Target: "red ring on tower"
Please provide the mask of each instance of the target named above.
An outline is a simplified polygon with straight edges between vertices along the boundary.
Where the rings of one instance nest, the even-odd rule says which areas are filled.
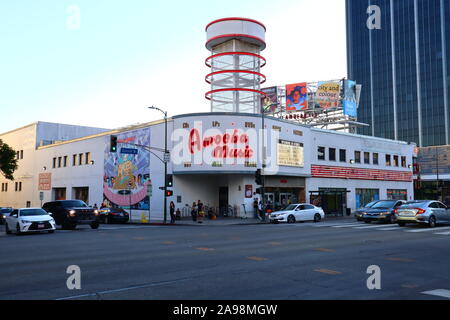
[[[263,96],[266,96],[267,94],[265,92],[258,90],[243,88],[222,88],[224,89],[219,89],[208,91],[210,92],[205,93],[205,98],[209,100],[213,99],[209,96],[215,93],[224,92],[241,91],[257,93]]]
[[[205,59],[205,65],[210,68],[213,66],[210,64],[210,60],[211,60],[218,57],[230,55],[244,55],[256,57],[260,59],[263,63],[260,66],[260,68],[264,67],[266,64],[266,59],[262,56],[254,53],[246,52],[223,52],[225,53],[220,53],[212,55]]]
[[[211,77],[215,75],[230,73],[245,73],[258,76],[261,78],[263,78],[263,80],[258,83],[262,84],[266,82],[266,76],[263,74],[258,72],[247,70],[241,69],[239,70],[225,70],[213,72],[205,76],[205,80],[209,85],[212,82]]]

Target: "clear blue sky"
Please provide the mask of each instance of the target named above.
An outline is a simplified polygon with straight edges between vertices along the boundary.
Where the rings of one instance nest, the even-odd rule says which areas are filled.
[[[0,133],[37,121],[46,121],[111,128],[158,119],[160,115],[145,108],[153,104],[169,111],[169,115],[210,110],[203,93],[209,89],[203,78],[209,72],[203,61],[209,52],[204,48],[206,24],[212,20],[229,16],[239,16],[257,19],[267,26],[267,48],[262,54],[269,60],[263,71],[267,77],[267,85],[282,85],[295,82],[334,79],[346,77],[345,21],[344,0],[291,0],[268,1],[264,0],[190,1],[116,0],[6,0],[0,2]],[[80,12],[79,26],[73,24],[74,8]]]

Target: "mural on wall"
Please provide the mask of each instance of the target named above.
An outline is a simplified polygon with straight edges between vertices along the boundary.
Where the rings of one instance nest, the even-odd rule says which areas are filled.
[[[151,189],[150,166],[149,153],[139,146],[150,146],[150,132],[149,128],[141,129],[117,134],[117,141],[118,145],[117,152],[110,152],[110,147],[108,143],[105,148],[104,176],[103,187],[104,200],[102,206],[105,207],[115,207],[130,208],[140,210],[149,210],[150,199],[148,190]]]

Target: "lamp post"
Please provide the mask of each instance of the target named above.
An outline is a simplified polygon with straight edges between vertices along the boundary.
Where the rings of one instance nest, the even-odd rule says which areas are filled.
[[[261,109],[262,129],[262,172],[261,176],[262,184],[261,189],[262,207],[264,211],[265,211],[266,206],[265,199],[265,176],[266,160],[265,139],[265,114],[266,110],[276,104],[271,104],[265,107],[261,104]],[[265,212],[264,213],[264,220],[265,218]]]
[[[162,110],[157,107],[153,106],[147,108],[157,110],[164,114],[165,128],[165,137],[164,158],[164,207],[164,224],[166,224],[167,220],[167,191],[166,193],[167,185],[167,158],[166,158],[168,153],[167,146],[167,112]]]

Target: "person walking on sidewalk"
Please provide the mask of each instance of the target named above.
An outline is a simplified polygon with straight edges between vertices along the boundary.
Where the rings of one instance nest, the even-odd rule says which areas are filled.
[[[191,215],[194,222],[198,221],[197,220],[197,206],[196,202],[193,202],[191,211]]]
[[[198,216],[198,221],[199,219],[198,223],[203,223],[204,212],[203,203],[202,204],[201,200],[198,200],[197,204]]]
[[[170,204],[170,212],[171,220],[171,224],[174,224],[175,222],[175,205],[173,201],[171,201]]]

